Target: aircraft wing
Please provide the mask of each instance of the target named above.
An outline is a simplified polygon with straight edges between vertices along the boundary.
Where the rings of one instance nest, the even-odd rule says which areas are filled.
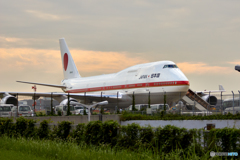
[[[39,85],[51,87],[54,87],[64,89],[68,88],[67,87],[62,85],[58,85],[48,84],[41,83],[29,82],[21,81],[17,81],[15,82],[24,83],[30,84]]]
[[[203,91],[196,91],[197,94],[202,94],[207,93],[211,92],[209,93],[218,92],[226,92],[226,91],[221,84],[220,86],[219,84],[219,90],[213,90],[205,91],[207,90]]]
[[[111,102],[116,102],[117,99],[122,99],[122,95],[123,94],[119,93],[118,97],[116,93],[108,94],[102,94],[102,97],[101,94],[86,94],[82,93],[78,94],[74,93],[69,93],[69,96],[72,98],[80,100],[85,100],[89,102],[96,101],[94,102],[104,101],[102,100],[107,100]],[[11,95],[16,97],[17,95],[20,96],[31,96],[31,97],[35,96],[36,100],[37,99],[41,97],[52,97],[57,100],[60,101],[66,99],[68,95],[68,93],[60,92],[24,92],[0,92],[0,96],[2,99],[2,97],[7,95]]]

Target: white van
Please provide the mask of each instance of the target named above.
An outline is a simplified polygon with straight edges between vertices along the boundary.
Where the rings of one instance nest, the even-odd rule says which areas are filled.
[[[84,115],[84,109],[79,109],[77,113],[76,111],[76,115],[81,114],[79,115]],[[86,109],[86,114],[88,114],[88,109]]]
[[[19,105],[18,108],[18,116],[30,116],[28,117],[33,116],[34,112],[33,114],[33,111],[29,105]],[[17,110],[17,106],[14,106],[12,109],[13,113],[16,114]]]
[[[82,116],[84,113],[84,108],[85,108],[87,115],[88,113],[88,109],[82,105],[76,105],[75,107],[74,105],[75,114],[77,115],[81,114]]]
[[[148,108],[148,104],[136,104],[135,107],[138,111],[144,110],[144,109]],[[129,107],[124,110],[131,111],[132,111],[132,105],[129,106]]]
[[[153,112],[154,110],[155,112],[158,111],[163,111],[164,109],[164,104],[151,104],[150,106]],[[167,104],[165,104],[166,108],[166,110],[169,110],[169,105]]]
[[[234,114],[240,113],[240,107],[229,107],[225,109],[223,114],[225,114],[225,115],[229,113]]]
[[[10,117],[14,116],[13,111],[12,113],[12,108],[15,106],[12,104],[0,104],[0,117]]]
[[[54,110],[56,115],[58,115],[58,112],[61,112],[61,115],[67,115],[67,113],[68,105],[59,105],[57,106],[56,106]],[[70,111],[73,116],[75,113],[75,109],[73,105],[70,105]]]

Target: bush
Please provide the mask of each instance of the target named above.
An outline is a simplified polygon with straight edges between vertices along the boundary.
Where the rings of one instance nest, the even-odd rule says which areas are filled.
[[[15,135],[16,133],[16,125],[14,124],[12,119],[8,118],[0,118],[0,136],[4,135],[4,134],[9,136],[11,137]]]
[[[83,123],[81,124],[79,124],[77,125],[75,130],[73,131],[71,136],[75,139],[78,144],[82,144],[80,143],[84,142],[86,129],[86,125]]]
[[[56,127],[53,129],[52,138],[55,139],[59,139],[66,140],[70,135],[71,126],[72,122],[67,121],[63,121],[59,123],[58,122],[58,127]]]
[[[103,137],[102,122],[100,121],[92,121],[88,123],[86,127],[85,136],[85,141],[87,144],[91,144],[98,145],[103,142]]]
[[[27,129],[28,123],[27,119],[23,118],[25,117],[19,117],[21,118],[17,118],[16,121],[16,130],[19,135],[23,137],[25,130]]]
[[[103,142],[109,144],[111,144],[111,146],[115,146],[117,142],[118,134],[118,130],[120,126],[116,121],[110,120],[105,122],[104,122],[102,126],[103,138]]]
[[[40,124],[40,128],[39,126],[37,134],[40,139],[47,139],[49,135],[50,131],[49,126],[48,127],[49,122],[47,120],[43,120]]]
[[[24,135],[26,138],[31,137],[35,137],[36,135],[36,130],[35,126],[36,120],[28,119],[27,122],[27,129],[25,131]]]
[[[128,148],[132,149],[140,147],[136,145],[138,140],[139,140],[139,133],[141,128],[138,124],[132,123],[133,124],[129,124],[126,126],[122,126],[121,129],[118,140],[117,145],[122,148]]]

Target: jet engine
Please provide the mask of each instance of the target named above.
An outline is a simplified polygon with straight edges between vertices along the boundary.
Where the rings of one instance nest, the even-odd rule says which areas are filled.
[[[7,94],[4,94],[6,95],[1,99],[1,103],[4,104],[14,104],[12,105],[17,106],[18,102],[17,98],[11,95]]]
[[[208,96],[210,95],[203,95],[205,96],[200,97],[211,105],[216,105],[217,103],[217,98],[214,96],[210,96],[212,95]]]

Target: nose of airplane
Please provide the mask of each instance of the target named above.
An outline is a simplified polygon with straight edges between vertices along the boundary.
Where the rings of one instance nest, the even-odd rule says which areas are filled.
[[[179,68],[175,68],[177,69],[172,69],[168,71],[172,73],[171,76],[172,80],[179,81],[190,81],[188,79],[184,74]]]

